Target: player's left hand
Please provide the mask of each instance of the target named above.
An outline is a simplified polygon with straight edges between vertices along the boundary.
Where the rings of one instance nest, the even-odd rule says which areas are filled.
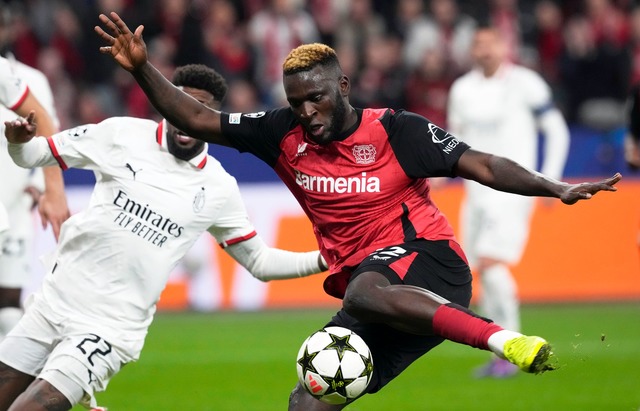
[[[111,12],[108,16],[100,13],[99,18],[101,22],[111,33],[111,35],[99,26],[95,26],[94,30],[105,42],[108,46],[103,46],[99,49],[101,53],[110,55],[126,70],[132,72],[144,65],[148,60],[146,45],[142,38],[144,27],[141,25],[136,28],[135,32],[131,32],[125,22],[121,19],[117,13]]]
[[[31,111],[27,117],[28,118],[18,118],[12,121],[5,121],[5,136],[10,143],[21,144],[28,142],[35,136],[37,125],[35,122],[35,111]]]
[[[622,179],[621,173],[617,173],[613,176],[598,182],[588,182],[576,184],[568,184],[560,197],[561,201],[566,204],[571,205],[581,200],[584,200],[592,198],[592,196],[600,191],[617,191],[617,189],[614,185]]]
[[[67,204],[66,198],[64,192],[60,192],[49,190],[45,190],[38,200],[38,210],[41,220],[43,229],[47,228],[48,224],[50,224],[56,241],[58,240],[62,223],[70,217],[70,213]]]

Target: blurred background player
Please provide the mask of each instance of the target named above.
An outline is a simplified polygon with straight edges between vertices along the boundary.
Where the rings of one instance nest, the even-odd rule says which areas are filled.
[[[640,169],[640,83],[633,85],[630,91],[627,106],[627,122],[628,128],[625,136],[624,151],[625,160],[628,166],[634,170]]]
[[[448,112],[449,130],[476,149],[509,158],[531,169],[537,169],[538,145],[538,130],[545,138],[542,173],[555,179],[561,179],[569,147],[569,131],[561,113],[554,107],[550,88],[538,74],[529,69],[509,62],[506,45],[496,28],[482,26],[476,32],[472,47],[472,54],[476,67],[455,81],[450,92]],[[536,199],[497,191],[470,180],[465,180],[465,198],[461,210],[462,241],[471,265],[480,276],[482,290],[480,302],[482,313],[507,329],[520,330],[519,300],[516,282],[509,267],[519,262],[528,239],[530,220]],[[478,372],[478,376],[507,377],[517,372],[517,366],[496,357]]]
[[[6,209],[10,223],[10,228],[2,237],[0,252],[0,341],[22,316],[21,299],[22,290],[30,279],[31,271],[30,263],[34,230],[34,223],[31,212],[33,207],[38,204],[43,227],[50,221],[56,239],[62,223],[69,215],[65,197],[63,181],[59,167],[47,167],[44,173],[46,180],[45,190],[41,169],[30,170],[17,167],[10,158],[7,152],[6,140],[2,138],[0,144],[0,201]],[[36,112],[37,121],[43,135],[49,136],[55,132],[57,125],[51,90],[46,78],[42,73],[11,58],[0,57],[0,118],[2,122],[0,129],[4,134],[4,122],[15,118],[17,114],[25,116],[32,110]]]
[[[128,117],[114,117],[97,124],[88,124],[58,133],[46,140],[30,138],[37,132],[31,116],[6,123],[9,152],[16,163],[28,167],[58,163],[64,169],[71,167],[90,169],[96,174],[96,183],[89,208],[68,219],[47,276],[18,324],[0,345],[0,409],[24,410],[45,409],[67,410],[79,403],[96,407],[94,393],[105,389],[110,379],[126,364],[138,359],[160,296],[171,270],[204,231],[208,231],[231,256],[257,278],[264,281],[305,276],[326,270],[327,266],[318,251],[298,253],[268,247],[257,234],[249,220],[236,182],[208,152],[206,144],[190,137],[164,120],[160,122]],[[203,104],[217,104],[226,91],[224,79],[216,72],[200,64],[179,67],[172,82]]]
[[[625,161],[631,170],[636,170],[640,169],[640,83],[637,83],[631,88],[627,104],[627,132],[624,139],[624,153]],[[640,251],[640,232],[638,232],[637,239],[637,246]]]

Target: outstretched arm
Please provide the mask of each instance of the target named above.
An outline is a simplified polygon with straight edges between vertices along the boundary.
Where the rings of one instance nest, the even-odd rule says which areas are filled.
[[[555,197],[560,199],[566,204],[573,204],[580,200],[590,199],[593,195],[600,191],[617,191],[615,185],[623,177],[618,173],[611,177],[598,182],[588,182],[577,184],[570,184],[558,181],[526,168],[506,158],[468,149],[460,158],[456,167],[456,174],[461,177],[476,181],[497,190],[528,196]]]
[[[125,23],[116,13],[112,12],[109,16],[102,14],[98,17],[107,31],[98,26],[94,27],[96,32],[108,45],[99,48],[101,53],[110,55],[115,61],[132,74],[153,105],[170,123],[195,138],[208,142],[229,146],[229,142],[221,135],[220,112],[210,109],[172,84],[148,61],[146,46],[142,38],[143,26],[138,26],[133,33]]]
[[[322,272],[327,270],[327,264],[318,251],[306,252],[294,252],[268,247],[260,237],[256,236],[252,238],[227,247],[225,251],[244,267],[256,278],[262,281],[297,278],[303,277]]]

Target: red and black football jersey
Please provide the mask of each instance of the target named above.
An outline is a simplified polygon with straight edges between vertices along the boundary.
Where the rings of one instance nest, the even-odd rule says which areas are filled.
[[[453,230],[445,217],[431,200],[429,177],[454,176],[454,169],[460,155],[470,147],[425,118],[409,112],[384,109],[357,109],[358,122],[338,140],[326,145],[318,145],[309,138],[288,107],[265,112],[248,114],[222,114],[222,133],[239,151],[252,153],[270,165],[292,192],[312,222],[320,250],[329,263],[332,273],[347,272],[358,265],[364,258],[377,249],[421,238],[431,240],[455,239]]]

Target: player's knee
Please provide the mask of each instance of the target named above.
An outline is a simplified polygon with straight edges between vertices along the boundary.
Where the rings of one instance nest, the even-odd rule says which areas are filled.
[[[385,287],[390,284],[383,276],[377,273],[363,273],[352,281],[347,288],[343,301],[343,309],[350,315],[360,320],[366,320],[379,312],[385,300]]]
[[[22,305],[20,303],[21,295],[21,289],[17,288],[0,288],[0,308],[14,307],[18,308]]]

